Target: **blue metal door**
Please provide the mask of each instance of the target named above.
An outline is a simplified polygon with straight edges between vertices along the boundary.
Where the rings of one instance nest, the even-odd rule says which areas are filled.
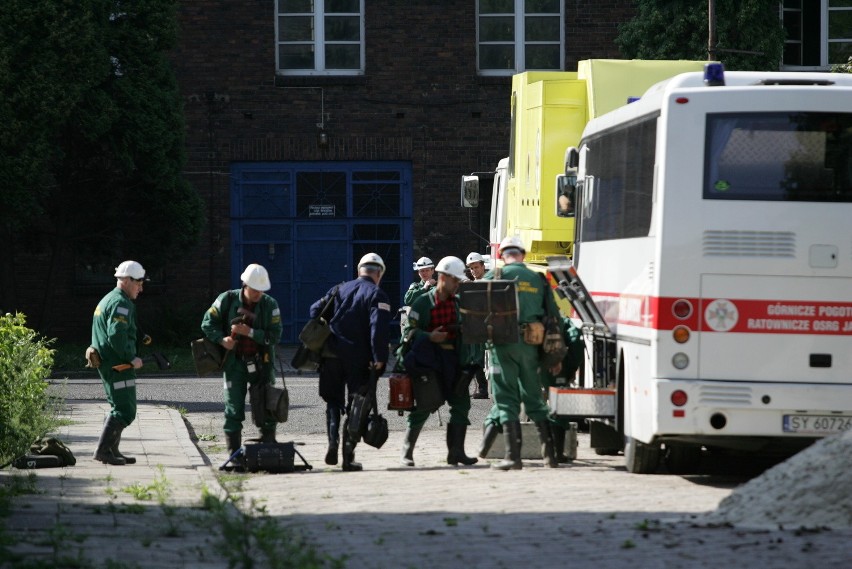
[[[239,276],[246,265],[255,262],[266,267],[272,280],[271,295],[275,297],[281,308],[284,327],[281,343],[296,343],[299,332],[307,319],[309,306],[335,284],[355,277],[357,260],[368,251],[382,255],[388,268],[381,285],[394,303],[401,304],[403,275],[408,276],[411,262],[411,166],[403,162],[308,162],[304,163],[237,163],[232,166],[231,219],[233,287],[239,286]],[[398,327],[392,325],[391,332],[398,332]]]

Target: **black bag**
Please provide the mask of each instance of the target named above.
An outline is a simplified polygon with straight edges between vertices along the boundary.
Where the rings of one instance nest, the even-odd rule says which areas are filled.
[[[368,387],[365,393],[357,393],[353,396],[349,412],[348,427],[348,431],[351,439],[356,442],[360,440],[366,431],[369,415],[374,403],[374,392]]]
[[[246,470],[252,473],[262,471],[273,473],[287,473],[297,471],[311,470],[312,467],[295,447],[296,443],[292,442],[277,443],[268,443],[246,444],[236,454],[241,454],[242,462]],[[299,456],[303,464],[295,464],[295,455]],[[230,458],[220,469],[225,471]]]
[[[318,371],[320,363],[320,354],[309,349],[304,344],[300,344],[297,348],[295,353],[290,363],[292,367],[298,370],[303,371],[315,372]]]
[[[278,388],[272,385],[267,384],[266,391],[266,411],[276,422],[283,423],[287,421],[289,416],[289,393],[286,384],[282,388]]]
[[[551,300],[548,304],[546,296],[544,302],[545,316],[543,320],[545,335],[543,342],[540,349],[540,359],[541,365],[545,368],[550,368],[560,363],[568,352],[563,333],[561,316],[556,308],[555,303]],[[541,275],[542,280],[545,287],[546,294],[550,294],[550,286],[545,275]]]
[[[478,344],[490,341],[496,344],[510,344],[519,342],[518,302],[517,283],[511,280],[495,280],[464,281],[459,287],[459,309],[462,315],[461,330],[463,343],[468,344]]]
[[[193,358],[198,376],[204,376],[216,372],[222,371],[223,366],[226,355],[225,348],[205,337],[191,341],[191,349]]]
[[[381,448],[388,438],[389,434],[388,427],[388,421],[375,409],[369,416],[367,426],[362,440],[367,444],[375,448]]]
[[[441,388],[437,372],[427,368],[416,368],[410,372],[415,403],[415,409],[433,412],[440,408],[445,401]]]

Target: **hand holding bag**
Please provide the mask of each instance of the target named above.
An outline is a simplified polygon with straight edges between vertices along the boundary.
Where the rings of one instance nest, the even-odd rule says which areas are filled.
[[[375,448],[381,448],[388,438],[388,425],[387,421],[378,411],[377,400],[375,394],[376,390],[377,378],[376,371],[371,368],[371,379],[369,391],[372,392],[372,405],[365,430],[363,434],[363,439],[365,443]]]

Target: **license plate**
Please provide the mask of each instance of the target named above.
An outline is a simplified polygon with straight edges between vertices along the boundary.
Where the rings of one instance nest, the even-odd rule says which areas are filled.
[[[816,415],[805,415],[794,414],[790,415],[783,415],[783,431],[789,433],[812,434],[825,435],[842,432],[852,428],[852,417],[848,416]]]

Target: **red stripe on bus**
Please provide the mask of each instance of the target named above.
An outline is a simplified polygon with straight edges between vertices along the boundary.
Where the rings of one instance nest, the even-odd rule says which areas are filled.
[[[636,326],[656,330],[667,331],[681,325],[698,332],[781,334],[852,335],[852,303],[820,301],[695,298],[683,297],[659,297],[635,295],[619,295],[611,293],[592,293],[595,303],[607,322],[613,324]],[[685,318],[676,317],[673,306],[680,300],[687,300],[693,309]]]

